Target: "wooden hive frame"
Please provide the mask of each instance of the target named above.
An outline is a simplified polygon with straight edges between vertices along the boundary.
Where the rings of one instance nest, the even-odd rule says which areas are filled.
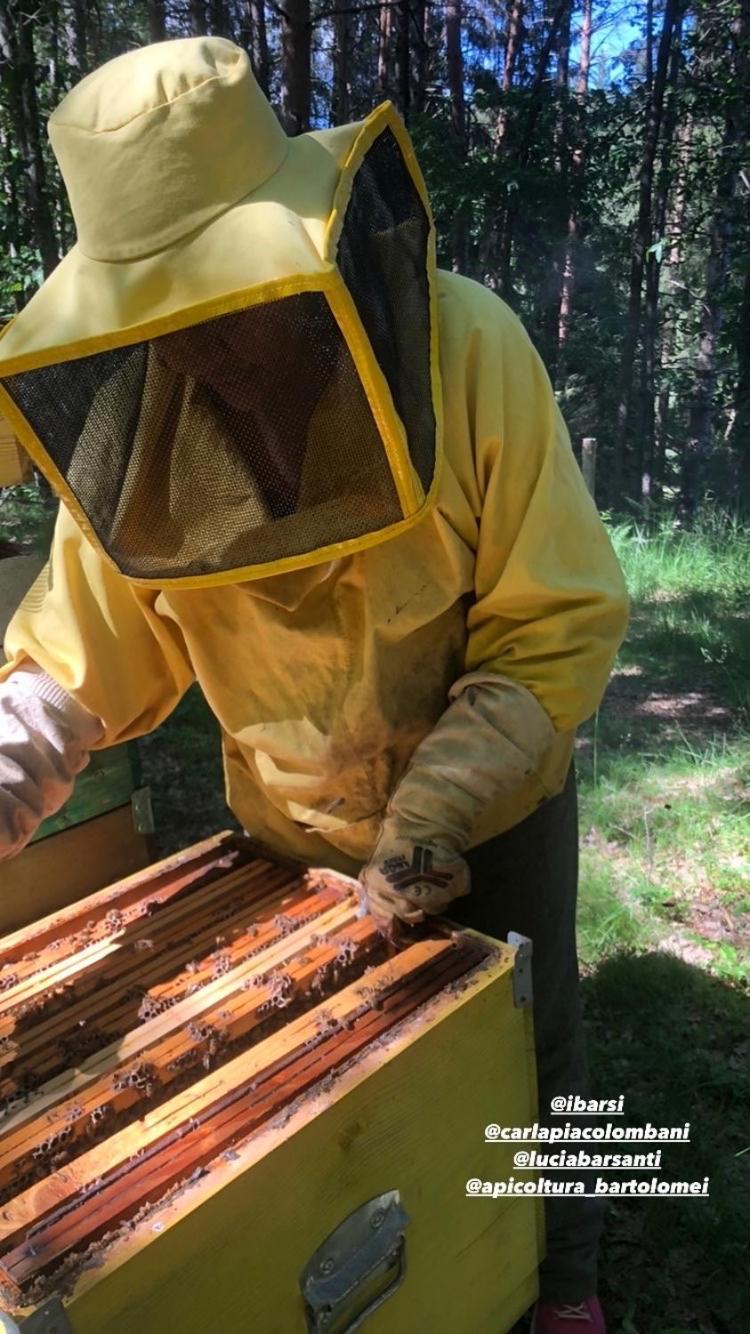
[[[360,907],[353,883],[333,874],[270,862],[246,839],[221,834],[0,941],[0,1287],[7,1310],[26,1310],[74,1282],[100,1244],[172,1197],[179,1202],[180,1190],[334,1076],[440,992],[488,963],[492,951],[480,937],[442,927],[396,951]]]

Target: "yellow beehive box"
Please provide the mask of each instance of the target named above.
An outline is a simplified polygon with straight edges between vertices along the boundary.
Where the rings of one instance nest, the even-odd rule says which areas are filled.
[[[29,457],[22,448],[5,418],[0,415],[0,488],[31,480],[33,476],[32,466]]]
[[[0,941],[0,1019],[5,1037],[5,1120],[0,1125],[0,1266],[5,1310],[26,1334],[312,1334],[341,1334],[361,1328],[375,1334],[504,1334],[534,1300],[540,1247],[540,1204],[532,1197],[488,1199],[467,1194],[468,1179],[506,1180],[512,1173],[513,1144],[485,1143],[486,1124],[529,1125],[536,1111],[531,1013],[519,954],[510,947],[441,923],[395,950],[360,913],[350,881],[262,860],[250,841],[222,834]],[[38,1073],[21,1107],[6,1101],[13,1079],[28,1091],[32,1052]],[[94,1050],[76,1047],[88,1015],[95,1018]],[[93,1104],[106,1130],[93,1132],[86,1112]]]

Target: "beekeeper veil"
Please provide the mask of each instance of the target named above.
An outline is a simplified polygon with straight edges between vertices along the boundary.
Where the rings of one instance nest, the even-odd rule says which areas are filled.
[[[115,59],[83,80],[56,110],[48,126],[76,220],[78,242],[0,339],[0,408],[90,540],[127,578],[144,584],[192,587],[251,579],[332,559],[395,536],[425,513],[433,500],[441,445],[433,232],[424,186],[407,133],[389,103],[358,124],[287,139],[253,78],[246,53],[223,39],[199,38],[156,44]]]

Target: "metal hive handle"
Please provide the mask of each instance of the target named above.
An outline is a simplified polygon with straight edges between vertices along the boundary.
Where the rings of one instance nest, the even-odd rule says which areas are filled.
[[[304,1301],[308,1334],[350,1334],[361,1327],[369,1316],[388,1299],[403,1281],[406,1269],[406,1248],[404,1231],[409,1220],[401,1205],[399,1191],[391,1190],[373,1198],[357,1208],[334,1229],[313,1255],[302,1272],[299,1282]],[[389,1281],[361,1308],[357,1310],[357,1298],[362,1296],[364,1288],[379,1278],[386,1278],[390,1271],[395,1271]]]

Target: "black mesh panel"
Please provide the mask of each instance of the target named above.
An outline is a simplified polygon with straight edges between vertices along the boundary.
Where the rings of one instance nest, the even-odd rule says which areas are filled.
[[[436,425],[432,402],[430,363],[430,317],[427,263],[429,220],[392,131],[385,129],[370,148],[356,176],[339,243],[338,264],[385,377],[406,432],[411,459],[426,493],[430,489],[435,465]]]
[[[402,517],[385,451],[350,354],[322,293],[302,294],[218,318],[132,346],[9,377],[4,384],[76,496],[105,549],[126,575],[157,580],[227,571],[307,553],[387,527]]]

